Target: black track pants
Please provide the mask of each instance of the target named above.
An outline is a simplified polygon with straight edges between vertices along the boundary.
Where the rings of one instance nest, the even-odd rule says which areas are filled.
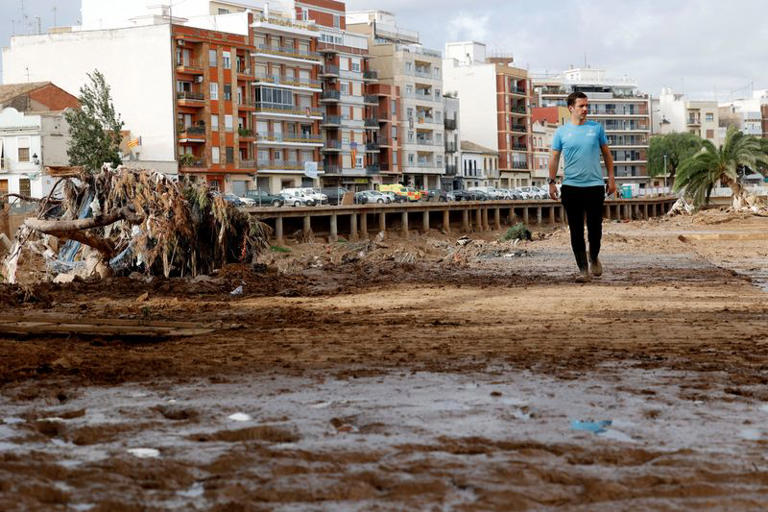
[[[584,236],[584,219],[586,214],[586,219],[591,260],[595,261],[599,255],[602,235],[602,223],[605,192],[605,187],[601,186],[587,187],[579,187],[564,185],[561,188],[561,200],[566,212],[570,233],[572,250],[577,257],[586,252]]]

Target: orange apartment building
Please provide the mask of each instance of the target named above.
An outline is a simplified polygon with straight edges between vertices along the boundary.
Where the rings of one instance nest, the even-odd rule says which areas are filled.
[[[319,185],[319,179],[314,173],[323,143],[320,133],[322,114],[318,104],[322,85],[318,79],[321,57],[317,51],[317,30],[308,24],[289,19],[255,13],[249,15],[249,35],[245,36],[178,25],[173,26],[174,66],[178,150],[181,175],[208,182],[212,187],[239,195],[256,188],[277,192],[286,187]]]

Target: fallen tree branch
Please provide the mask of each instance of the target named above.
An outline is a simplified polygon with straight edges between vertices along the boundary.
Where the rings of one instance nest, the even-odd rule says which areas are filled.
[[[0,199],[2,199],[14,197],[26,202],[32,202],[41,203],[45,201],[45,198],[35,198],[14,193],[8,193],[1,196],[0,195]],[[53,200],[57,202],[60,202],[60,200]]]

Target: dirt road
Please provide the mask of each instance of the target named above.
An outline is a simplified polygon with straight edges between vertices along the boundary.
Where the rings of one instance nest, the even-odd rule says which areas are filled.
[[[488,234],[460,248],[452,238],[434,232],[417,240],[304,245],[266,255],[263,274],[231,266],[212,279],[147,283],[127,278],[22,291],[5,287],[0,300],[5,314],[52,314],[80,318],[138,318],[194,321],[216,329],[209,335],[153,342],[97,337],[0,337],[0,510],[666,510],[764,510],[768,501],[768,387],[768,218],[730,219],[713,214],[660,221],[605,224],[604,277],[584,286],[571,283],[572,264],[565,230],[534,233],[534,242],[494,243],[499,234]],[[229,293],[242,284],[243,295]]]

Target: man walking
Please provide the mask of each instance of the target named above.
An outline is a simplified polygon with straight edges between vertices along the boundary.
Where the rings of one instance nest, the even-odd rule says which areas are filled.
[[[558,195],[555,178],[557,173],[561,151],[565,156],[564,178],[561,188],[562,202],[566,212],[570,232],[571,244],[579,271],[576,282],[589,282],[592,275],[599,276],[603,273],[599,258],[602,230],[603,207],[606,191],[600,160],[601,152],[605,163],[608,176],[607,192],[611,196],[616,190],[613,162],[603,126],[595,121],[587,121],[588,97],[582,92],[574,92],[567,97],[567,107],[571,115],[570,121],[557,129],[554,136],[549,167],[549,190],[551,198],[556,199]],[[584,239],[584,219],[586,215],[589,245],[589,259]]]

